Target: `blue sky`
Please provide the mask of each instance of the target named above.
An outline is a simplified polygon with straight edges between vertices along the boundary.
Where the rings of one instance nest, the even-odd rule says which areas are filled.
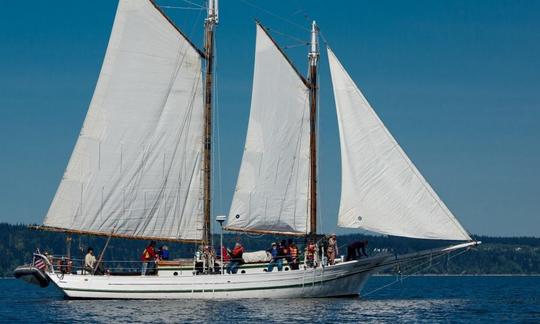
[[[221,3],[217,45],[218,51],[219,117],[222,176],[221,191],[216,188],[214,209],[216,213],[227,213],[236,181],[248,121],[254,49],[255,17],[270,28],[301,71],[306,71],[307,46],[298,46],[299,39],[308,41],[309,19],[316,18],[326,39],[391,131],[420,170],[467,229],[472,233],[492,235],[540,235],[540,170],[540,1],[362,1],[336,2],[324,1],[254,1],[226,0]],[[114,16],[116,1],[45,1],[4,1],[0,16],[0,222],[40,223],[53,197],[82,124],[101,66]],[[337,125],[326,58],[323,53],[321,73],[320,138],[320,179],[321,203],[324,231],[334,231],[340,191],[340,163]],[[201,44],[203,14],[196,10],[165,9],[168,13],[197,44]],[[161,5],[188,6],[181,0],[160,0]]]

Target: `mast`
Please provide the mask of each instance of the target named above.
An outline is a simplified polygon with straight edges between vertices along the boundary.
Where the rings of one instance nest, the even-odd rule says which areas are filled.
[[[310,218],[310,236],[315,236],[317,231],[317,136],[316,132],[318,93],[317,66],[319,57],[318,36],[318,28],[315,21],[312,22],[311,37],[311,47],[308,55],[309,65],[308,81],[309,85],[310,117],[310,183],[310,196],[309,200]]]
[[[203,167],[203,185],[204,215],[204,222],[203,245],[209,245],[211,242],[211,184],[212,132],[212,100],[214,48],[214,35],[215,27],[218,23],[218,0],[208,0],[208,8],[207,17],[205,21],[205,40],[204,49],[206,61],[204,100],[204,128]]]

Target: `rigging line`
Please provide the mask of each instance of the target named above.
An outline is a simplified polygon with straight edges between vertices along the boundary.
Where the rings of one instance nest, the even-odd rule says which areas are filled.
[[[319,34],[322,39],[324,44],[327,46],[329,46],[329,43],[321,30],[320,28],[319,30]]]
[[[202,8],[207,9],[207,6],[203,4],[201,4],[187,0],[182,0],[183,2],[193,5],[198,6]],[[204,3],[206,3],[205,1]]]
[[[299,44],[295,44],[283,46],[283,49],[287,49],[296,48],[304,46],[309,46],[309,43],[301,43]]]
[[[238,0],[241,2],[251,7],[264,12],[269,15],[288,23],[292,25],[305,31],[310,31],[310,29],[306,28],[303,26],[288,19],[278,15],[268,10],[251,3],[247,0]]]
[[[220,117],[219,104],[219,98],[218,75],[218,64],[217,45],[217,41],[215,38],[214,43],[214,48],[216,53],[214,61],[214,77],[215,81],[213,85],[215,90],[213,91],[215,98],[215,114],[214,118],[216,127],[217,138],[216,140],[217,148],[216,153],[217,157],[216,158],[218,166],[218,188],[219,204],[220,212],[223,211],[223,193],[221,157],[221,145],[220,126],[220,122],[219,115]]]
[[[173,9],[190,10],[203,10],[206,8],[198,7],[187,7],[169,6],[160,6],[160,8],[167,9]]]
[[[440,264],[442,260],[442,257],[447,255],[451,253],[451,252],[444,253],[433,258],[431,257],[426,261],[422,263],[415,267],[411,268],[412,269],[419,268],[430,262],[430,265],[424,268],[407,275],[396,278],[396,280],[382,286],[368,292],[369,293],[362,294],[363,297],[365,297],[383,289],[391,286],[395,284],[411,277],[419,273],[420,271],[428,269]],[[448,260],[452,259],[456,257],[469,251],[469,249],[465,249],[459,253],[448,257]],[[436,258],[441,258],[437,263],[432,263],[433,259],[438,259]]]
[[[291,39],[301,43],[310,44],[309,41],[307,41],[298,37],[282,32],[275,29],[271,28],[265,26],[265,27],[268,31],[274,33],[272,34],[277,34]]]
[[[203,4],[201,4],[188,0],[179,0],[181,1],[188,4],[198,7],[202,9],[207,9],[207,6]],[[205,1],[204,3],[206,3]]]

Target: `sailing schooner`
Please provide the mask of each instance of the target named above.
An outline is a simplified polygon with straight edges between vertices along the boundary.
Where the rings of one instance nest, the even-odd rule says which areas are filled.
[[[199,50],[165,14],[153,0],[120,0],[100,76],[82,129],[62,180],[41,229],[73,233],[125,238],[199,243],[203,246],[211,245],[211,181],[214,32],[219,20],[218,0],[209,0],[205,29],[204,51]],[[374,272],[403,263],[441,255],[477,245],[422,176],[383,124],[329,47],[328,56],[339,124],[342,166],[342,189],[338,223],[340,227],[359,228],[382,234],[429,239],[466,241],[456,245],[399,256],[384,252],[364,259],[338,262],[330,266],[320,259],[317,266],[279,272],[265,272],[267,261],[244,265],[236,274],[195,270],[193,265],[179,263],[160,265],[156,276],[95,275],[81,271],[64,273],[43,254],[35,254],[35,260],[46,265],[43,269],[36,268],[35,263],[20,270],[20,276],[44,275],[71,298],[208,298],[321,297],[358,295],[364,283]],[[317,23],[312,22],[308,78],[300,73],[264,27],[257,21],[255,60],[251,106],[246,142],[234,197],[225,229],[233,231],[317,238],[317,132],[319,39]]]

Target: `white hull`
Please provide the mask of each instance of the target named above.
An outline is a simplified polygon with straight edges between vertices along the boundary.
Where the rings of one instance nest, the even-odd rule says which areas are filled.
[[[400,264],[417,262],[424,258],[440,256],[453,251],[467,248],[480,244],[480,242],[468,242],[447,247],[421,251],[404,255],[380,254],[366,259],[344,262],[331,266],[295,270],[268,272],[264,271],[264,264],[254,265],[250,264],[240,267],[238,274],[193,275],[193,269],[164,267],[158,271],[158,275],[146,276],[131,276],[68,274],[63,275],[53,271],[53,267],[49,265],[50,269],[46,274],[54,284],[60,288],[68,298],[109,299],[209,299],[232,298],[309,298],[332,297],[359,295],[364,284],[373,273]]]
[[[362,287],[372,273],[378,269],[390,256],[385,255],[366,259],[346,262],[333,266],[286,271],[247,273],[241,274],[205,275],[182,274],[175,276],[102,276],[80,275],[64,275],[48,274],[51,279],[69,298],[128,299],[185,299],[254,298],[280,298],[329,297],[358,295]]]

